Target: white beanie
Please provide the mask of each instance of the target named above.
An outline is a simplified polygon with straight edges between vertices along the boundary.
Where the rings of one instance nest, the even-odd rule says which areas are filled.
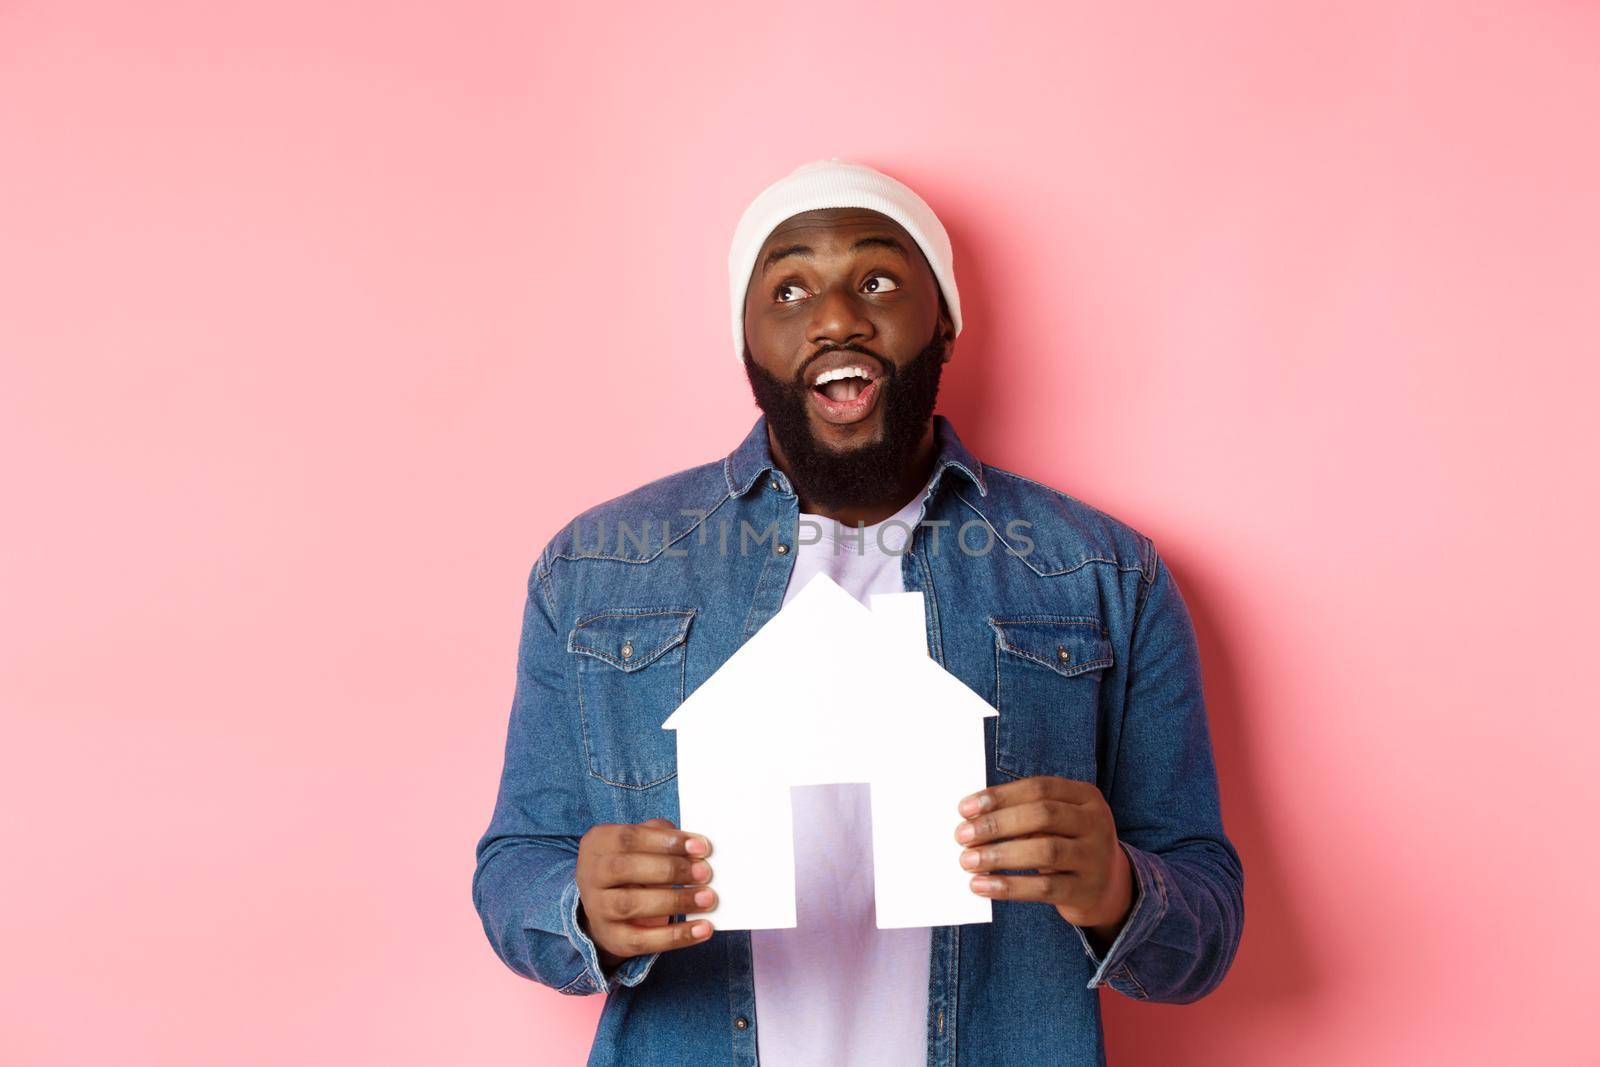
[[[736,228],[729,254],[729,272],[733,338],[737,357],[742,364],[745,346],[744,306],[748,282],[760,249],[775,227],[790,217],[811,210],[852,207],[877,211],[898,223],[920,247],[944,295],[956,336],[962,325],[951,243],[944,227],[927,203],[906,185],[866,165],[835,158],[804,164],[764,189],[745,210]]]

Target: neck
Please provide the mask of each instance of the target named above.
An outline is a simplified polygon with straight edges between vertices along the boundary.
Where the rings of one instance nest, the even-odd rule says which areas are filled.
[[[848,526],[873,525],[892,516],[913,499],[914,495],[924,487],[931,476],[937,453],[932,419],[925,429],[914,458],[895,478],[885,484],[884,494],[870,502],[836,506],[825,504],[801,493],[799,499],[800,510],[809,514],[821,515]],[[775,463],[794,484],[791,468],[769,426],[768,433],[769,448]]]

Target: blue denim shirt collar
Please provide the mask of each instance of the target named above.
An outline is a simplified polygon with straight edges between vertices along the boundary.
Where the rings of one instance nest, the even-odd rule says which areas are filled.
[[[773,460],[769,445],[765,416],[761,415],[739,446],[725,460],[724,469],[730,494],[737,497],[746,494],[766,472],[771,471],[788,488],[788,480]],[[936,493],[946,473],[952,470],[968,479],[977,489],[980,496],[987,496],[983,465],[962,443],[946,416],[935,414],[933,418],[936,445],[938,450],[934,471],[928,490],[930,498]]]

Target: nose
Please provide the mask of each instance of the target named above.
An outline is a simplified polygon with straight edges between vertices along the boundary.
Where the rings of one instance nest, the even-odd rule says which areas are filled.
[[[864,342],[874,336],[874,326],[864,312],[865,303],[845,286],[829,286],[813,299],[807,339],[814,346],[839,346],[854,342]]]

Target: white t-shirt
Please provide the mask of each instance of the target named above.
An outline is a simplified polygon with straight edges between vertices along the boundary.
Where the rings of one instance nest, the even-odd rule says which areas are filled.
[[[800,786],[793,790],[797,889],[797,927],[752,931],[758,1050],[761,1067],[922,1067],[927,1058],[927,1021],[931,934],[929,927],[878,930],[875,921],[869,794],[867,784]],[[862,528],[845,526],[823,516],[801,513],[793,571],[785,595],[785,603],[821,571],[866,605],[872,593],[902,592],[901,555],[925,493],[917,493],[905,507],[881,523]],[[825,663],[801,667],[826,670]]]

